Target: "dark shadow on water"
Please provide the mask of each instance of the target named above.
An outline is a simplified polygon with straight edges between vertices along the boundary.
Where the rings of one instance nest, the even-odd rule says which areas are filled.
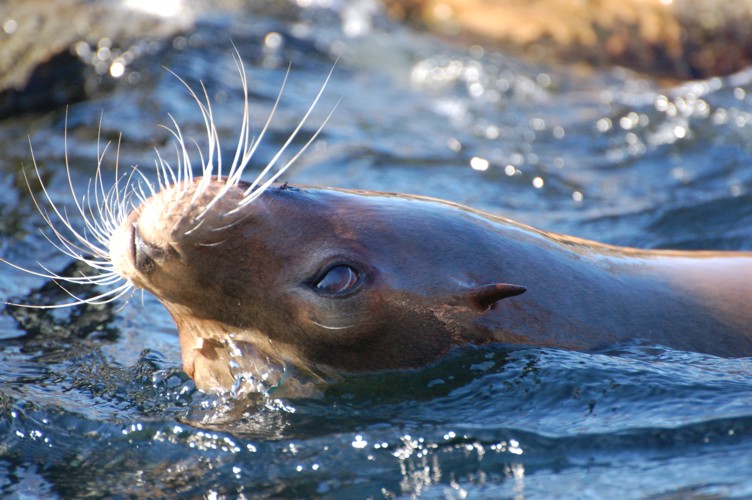
[[[27,346],[35,341],[43,342],[47,339],[60,342],[86,339],[112,341],[118,338],[118,330],[111,325],[115,315],[114,310],[120,303],[114,302],[102,304],[82,304],[70,307],[45,309],[36,307],[24,307],[7,304],[2,314],[10,315],[26,333],[23,341]],[[40,306],[52,306],[74,301],[71,294],[81,299],[95,298],[98,294],[92,286],[76,284],[65,284],[67,292],[54,281],[48,281],[21,297],[10,297],[7,302]],[[93,269],[76,261],[71,263],[58,274],[64,276],[93,275]]]

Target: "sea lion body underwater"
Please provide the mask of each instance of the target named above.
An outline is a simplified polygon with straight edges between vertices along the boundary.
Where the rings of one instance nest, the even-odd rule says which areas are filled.
[[[208,149],[201,154],[202,176],[193,178],[188,147],[176,122],[172,131],[177,143],[178,169],[174,169],[160,156],[157,160],[158,185],[146,181],[138,170],[117,178],[113,187],[105,187],[99,169],[85,196],[80,197],[68,180],[84,230],[54,203],[42,182],[43,201],[30,192],[61,251],[95,269],[90,275],[59,276],[40,264],[41,271],[16,268],[63,284],[98,284],[110,288],[98,296],[43,308],[115,301],[136,287],[150,291],[165,305],[178,326],[184,369],[202,390],[233,390],[242,379],[255,378],[254,388],[277,387],[285,377],[287,366],[315,376],[344,372],[416,368],[432,362],[458,345],[496,343],[594,351],[638,339],[674,348],[730,357],[752,356],[752,252],[649,251],[621,248],[541,231],[498,217],[445,201],[405,195],[273,184],[316,138],[323,125],[286,161],[279,160],[308,119],[327,82],[288,139],[251,184],[240,179],[266,132],[285,86],[257,138],[250,138],[247,81],[241,60],[236,56],[245,99],[237,149],[230,169],[223,175],[217,134],[206,89],[201,98],[191,90],[206,124]]]
[[[231,384],[230,351],[251,353],[281,363],[324,370],[371,371],[420,367],[435,360],[456,345],[498,343],[593,351],[637,338],[674,348],[731,357],[752,355],[752,253],[657,251],[626,249],[539,231],[511,221],[440,200],[402,195],[283,185],[270,187],[243,206],[244,185],[233,186],[208,211],[204,210],[226,183],[215,179],[209,182],[197,180],[161,191],[136,209],[114,235],[110,246],[114,267],[136,286],[152,292],[166,307],[178,325],[185,369],[202,389],[226,388]]]

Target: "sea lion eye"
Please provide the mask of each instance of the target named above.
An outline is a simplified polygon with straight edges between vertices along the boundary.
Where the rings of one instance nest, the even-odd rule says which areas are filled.
[[[339,264],[328,269],[313,285],[316,290],[328,294],[335,295],[344,294],[353,290],[360,282],[360,273],[349,265]]]

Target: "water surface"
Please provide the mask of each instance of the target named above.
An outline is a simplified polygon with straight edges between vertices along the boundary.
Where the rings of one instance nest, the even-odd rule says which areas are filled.
[[[544,498],[752,497],[752,360],[718,358],[638,343],[595,354],[539,349],[463,348],[435,365],[414,373],[354,376],[333,385],[320,399],[282,400],[272,396],[238,401],[201,395],[182,371],[175,326],[152,296],[137,294],[126,304],[42,312],[6,308],[0,322],[0,494],[11,497],[158,496],[405,497]],[[292,68],[279,111],[255,162],[259,166],[273,156],[300,119],[334,65],[334,72],[319,106],[296,145],[312,135],[335,104],[338,108],[314,145],[286,177],[293,182],[420,194],[452,200],[549,230],[616,244],[653,248],[752,250],[751,72],[668,87],[619,69],[589,71],[524,61],[491,47],[447,40],[390,22],[369,2],[341,5],[290,11],[273,7],[199,13],[195,29],[134,61],[117,85],[67,109],[67,153],[77,186],[84,189],[96,166],[97,152],[110,140],[110,154],[120,142],[120,166],[137,164],[149,172],[156,149],[167,156],[173,151],[167,131],[156,126],[174,116],[186,134],[201,140],[203,124],[189,95],[165,65],[196,89],[202,81],[211,95],[227,161],[231,160],[242,101],[231,41],[249,69],[253,110],[261,127],[291,62]],[[54,199],[73,210],[64,177],[65,109],[1,122],[0,256],[27,267],[39,260],[57,271],[70,265],[38,231],[43,225],[18,171],[31,165],[28,136]],[[0,275],[0,296],[18,300],[60,302],[68,298],[53,284],[6,268]],[[114,178],[114,154],[109,155],[105,177]]]

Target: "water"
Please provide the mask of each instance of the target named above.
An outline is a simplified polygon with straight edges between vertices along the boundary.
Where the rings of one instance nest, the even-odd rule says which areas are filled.
[[[258,397],[237,401],[202,395],[180,369],[180,354],[173,323],[153,297],[135,295],[124,308],[91,306],[48,312],[6,308],[0,322],[0,495],[14,497],[151,496],[260,497],[625,498],[752,497],[752,360],[724,359],[641,344],[625,345],[606,353],[590,354],[541,349],[462,348],[428,368],[413,373],[352,376],[334,384],[319,398],[292,400]],[[668,88],[621,70],[587,71],[528,63],[488,46],[455,43],[390,22],[367,2],[343,5],[289,11],[272,7],[200,13],[195,30],[134,62],[114,89],[69,107],[67,148],[77,185],[84,188],[96,165],[99,119],[102,145],[120,138],[120,166],[138,163],[148,171],[156,149],[169,156],[168,112],[199,140],[204,126],[182,84],[161,67],[167,66],[194,87],[202,80],[211,94],[228,161],[234,144],[241,95],[229,40],[235,44],[249,69],[254,110],[260,126],[273,103],[290,61],[293,66],[279,112],[257,161],[262,165],[288,137],[337,60],[323,99],[296,145],[311,135],[335,104],[338,108],[313,147],[287,176],[293,182],[422,194],[464,203],[545,229],[617,244],[654,248],[752,249],[751,72]],[[28,136],[54,197],[73,209],[63,181],[65,109],[1,122],[0,256],[29,267],[38,260],[58,271],[69,265],[37,230],[44,224],[29,197],[18,165],[30,166]],[[0,275],[0,296],[63,303],[67,297],[53,284],[6,269]]]

